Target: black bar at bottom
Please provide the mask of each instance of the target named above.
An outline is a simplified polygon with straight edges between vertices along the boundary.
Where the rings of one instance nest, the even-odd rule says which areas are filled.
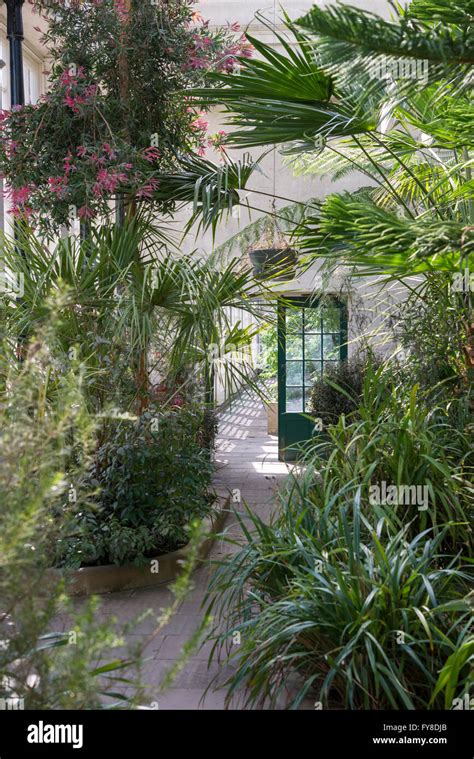
[[[469,710],[429,712],[307,711],[151,711],[131,711],[36,711],[0,711],[0,759],[21,759],[25,757],[110,756],[117,757],[154,756],[171,751],[179,751],[180,755],[199,749],[226,757],[236,755],[244,759],[250,754],[267,758],[291,751],[297,754],[309,752],[310,756],[334,759],[345,756],[394,757],[455,757],[459,759],[473,759],[473,714]]]

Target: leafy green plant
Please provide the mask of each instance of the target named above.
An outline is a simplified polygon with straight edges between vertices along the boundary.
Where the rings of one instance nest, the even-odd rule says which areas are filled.
[[[132,706],[140,701],[141,688],[138,672],[140,653],[126,650],[121,659],[112,650],[123,645],[124,627],[114,631],[109,623],[97,621],[97,604],[95,600],[88,601],[81,610],[73,607],[67,596],[64,583],[49,571],[51,548],[60,537],[64,519],[88,503],[81,486],[93,442],[94,425],[87,412],[83,397],[83,377],[77,365],[64,374],[52,401],[47,400],[51,355],[47,344],[55,339],[51,322],[24,351],[24,362],[5,364],[3,349],[1,354],[0,423],[0,605],[0,698],[5,699],[8,708],[43,709],[103,708],[105,698],[109,698],[109,704]],[[57,612],[62,612],[67,625],[57,621]],[[119,676],[126,667],[129,675],[120,681]],[[58,301],[56,313],[58,320],[62,304]],[[124,693],[123,686],[129,686],[129,696]],[[102,668],[97,665],[99,657],[103,663]]]
[[[61,224],[70,224],[73,214],[85,224],[110,213],[110,201],[120,199],[127,203],[149,201],[158,186],[157,175],[180,167],[177,156],[205,150],[210,139],[205,121],[186,99],[177,95],[177,91],[202,83],[203,70],[209,68],[231,71],[237,66],[237,54],[250,54],[250,47],[242,35],[237,36],[230,26],[215,30],[193,13],[192,4],[186,0],[168,0],[151,3],[132,0],[86,0],[72,3],[61,0],[34,0],[43,25],[43,42],[47,47],[51,64],[48,92],[39,102],[2,113],[1,125],[0,165],[9,185],[15,213],[52,234],[57,233]],[[162,203],[163,210],[169,211],[173,204]]]
[[[214,655],[218,655],[237,631],[241,633],[241,644],[230,657],[236,669],[227,682],[229,698],[240,688],[246,687],[245,706],[254,706],[264,701],[272,709],[283,696],[291,709],[297,709],[306,697],[319,701],[323,708],[422,709],[442,707],[441,687],[437,685],[439,669],[450,665],[458,654],[456,697],[466,693],[469,685],[468,657],[460,654],[468,646],[471,610],[467,599],[468,577],[456,557],[442,554],[443,532],[435,537],[430,530],[408,536],[409,526],[394,529],[389,515],[380,510],[365,518],[360,505],[360,494],[340,493],[340,506],[335,506],[336,496],[319,510],[307,497],[306,487],[295,482],[292,497],[283,497],[281,513],[273,524],[266,524],[250,510],[239,521],[248,542],[219,567],[211,583],[209,611],[217,616]],[[287,686],[291,674],[292,688]]]
[[[311,411],[312,415],[322,420],[324,426],[333,425],[342,414],[347,416],[355,412],[360,402],[363,389],[363,380],[367,363],[367,358],[357,356],[328,367],[322,376],[315,381],[311,393]]]
[[[323,508],[337,493],[354,492],[361,486],[363,501],[369,507],[370,488],[384,483],[396,487],[399,493],[403,487],[420,488],[424,496],[424,503],[412,502],[403,496],[391,503],[390,510],[399,527],[410,523],[415,531],[432,526],[436,532],[444,529],[447,524],[453,550],[466,550],[472,540],[472,533],[469,523],[469,511],[473,495],[471,484],[473,468],[471,437],[466,422],[468,411],[465,399],[434,403],[430,397],[423,394],[417,386],[407,389],[398,381],[392,367],[383,365],[376,369],[368,367],[364,378],[361,399],[353,416],[347,419],[342,415],[335,424],[327,426],[325,437],[320,440],[316,438],[308,449],[308,461],[311,471],[320,471],[320,481],[313,484],[312,497],[317,508]],[[460,426],[452,426],[457,413]]]
[[[448,396],[460,392],[465,366],[465,358],[463,354],[463,345],[465,341],[465,324],[467,314],[462,297],[442,275],[430,275],[421,292],[411,293],[393,316],[393,332],[403,353],[403,371],[410,381],[419,383],[421,387],[427,390],[431,388],[434,393],[438,392]]]
[[[89,476],[83,484],[84,490],[89,493],[90,506],[80,509],[64,527],[65,538],[58,543],[56,562],[70,566],[117,563],[143,563],[147,558],[179,548],[189,541],[189,526],[192,521],[208,515],[212,511],[213,497],[209,490],[213,468],[207,451],[201,448],[198,441],[202,432],[203,414],[196,410],[181,408],[166,412],[148,410],[138,419],[109,419],[99,433],[100,445],[91,464]]]
[[[278,372],[278,345],[277,324],[270,324],[260,331],[260,350],[258,358],[258,364],[260,371],[260,376],[264,379],[276,379]]]
[[[256,285],[250,270],[235,258],[219,268],[212,260],[202,261],[193,256],[177,257],[168,249],[161,229],[146,216],[138,216],[119,227],[106,224],[92,231],[85,242],[72,237],[59,240],[52,249],[23,225],[18,225],[16,241],[7,237],[2,238],[2,264],[24,283],[20,309],[10,293],[0,293],[0,311],[9,334],[26,340],[48,317],[48,298],[67,289],[67,297],[55,338],[57,375],[66,369],[75,355],[88,369],[86,388],[91,409],[96,412],[104,411],[111,405],[128,410],[138,399],[143,402],[149,391],[149,376],[153,370],[174,375],[184,371],[188,377],[196,372],[196,364],[202,373],[209,370],[210,346],[231,343],[234,351],[247,346],[252,337],[251,329],[231,324],[229,307],[241,308],[249,314],[258,314],[258,308],[251,296],[258,293],[265,297],[265,287]],[[225,373],[245,383],[251,382],[253,368],[246,362],[229,363],[225,363]],[[160,354],[160,365],[151,367],[145,351],[152,338]],[[142,250],[143,260],[136,254]]]

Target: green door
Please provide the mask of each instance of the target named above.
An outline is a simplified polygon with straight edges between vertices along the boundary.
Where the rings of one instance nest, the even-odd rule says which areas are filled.
[[[311,438],[314,431],[314,421],[309,417],[311,388],[316,379],[326,367],[347,357],[347,319],[345,306],[342,302],[325,300],[320,304],[314,298],[286,298],[278,304],[278,405],[279,427],[279,460],[290,461],[297,458],[299,444]]]

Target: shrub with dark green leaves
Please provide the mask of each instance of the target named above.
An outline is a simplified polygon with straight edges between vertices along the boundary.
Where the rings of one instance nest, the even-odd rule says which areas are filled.
[[[390,510],[399,527],[408,524],[414,533],[431,526],[437,531],[449,525],[450,550],[468,551],[472,543],[472,530],[469,517],[474,497],[472,486],[474,467],[472,436],[467,430],[468,404],[464,398],[434,404],[429,393],[423,393],[417,385],[409,389],[397,380],[391,363],[375,369],[368,366],[363,383],[362,396],[352,418],[341,416],[336,423],[327,427],[323,438],[316,437],[307,448],[307,472],[320,472],[310,491],[315,508],[324,508],[329,501],[337,504],[336,493],[354,493],[360,486],[363,501],[370,510],[371,488],[395,487],[401,496],[397,503],[389,501]],[[414,495],[405,496],[405,488],[417,489],[424,497],[424,503],[412,502]],[[451,423],[454,416],[459,419],[456,427]]]
[[[208,451],[199,444],[202,436],[203,412],[187,407],[165,411],[148,411],[139,418],[125,416],[107,420],[100,434],[102,442],[95,455],[93,465],[84,487],[90,490],[92,505],[77,514],[67,537],[60,544],[57,561],[72,566],[134,562],[139,564],[147,558],[181,547],[189,541],[188,527],[191,521],[208,515],[212,511],[213,497],[209,491],[213,468]]]
[[[317,379],[313,386],[311,393],[311,414],[321,419],[325,427],[336,422],[342,414],[347,416],[356,410],[360,402],[367,363],[366,359],[362,357],[354,357],[335,364],[325,369],[324,374]]]
[[[465,371],[465,357],[463,348],[466,343],[466,331],[465,324],[469,321],[468,310],[463,303],[463,295],[454,288],[452,283],[446,274],[430,274],[422,291],[411,293],[394,317],[393,331],[404,353],[403,372],[409,375],[412,382],[417,382],[425,389],[436,389],[439,395],[441,391],[449,395],[459,387]]]

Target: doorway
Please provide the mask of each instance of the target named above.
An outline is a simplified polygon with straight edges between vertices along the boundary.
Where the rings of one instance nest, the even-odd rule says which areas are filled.
[[[279,457],[281,461],[294,461],[301,449],[301,443],[308,440],[313,436],[315,424],[310,415],[310,402],[311,390],[315,380],[331,365],[347,358],[347,310],[343,301],[325,299],[321,303],[316,299],[309,297],[282,298],[278,305],[278,401]]]

